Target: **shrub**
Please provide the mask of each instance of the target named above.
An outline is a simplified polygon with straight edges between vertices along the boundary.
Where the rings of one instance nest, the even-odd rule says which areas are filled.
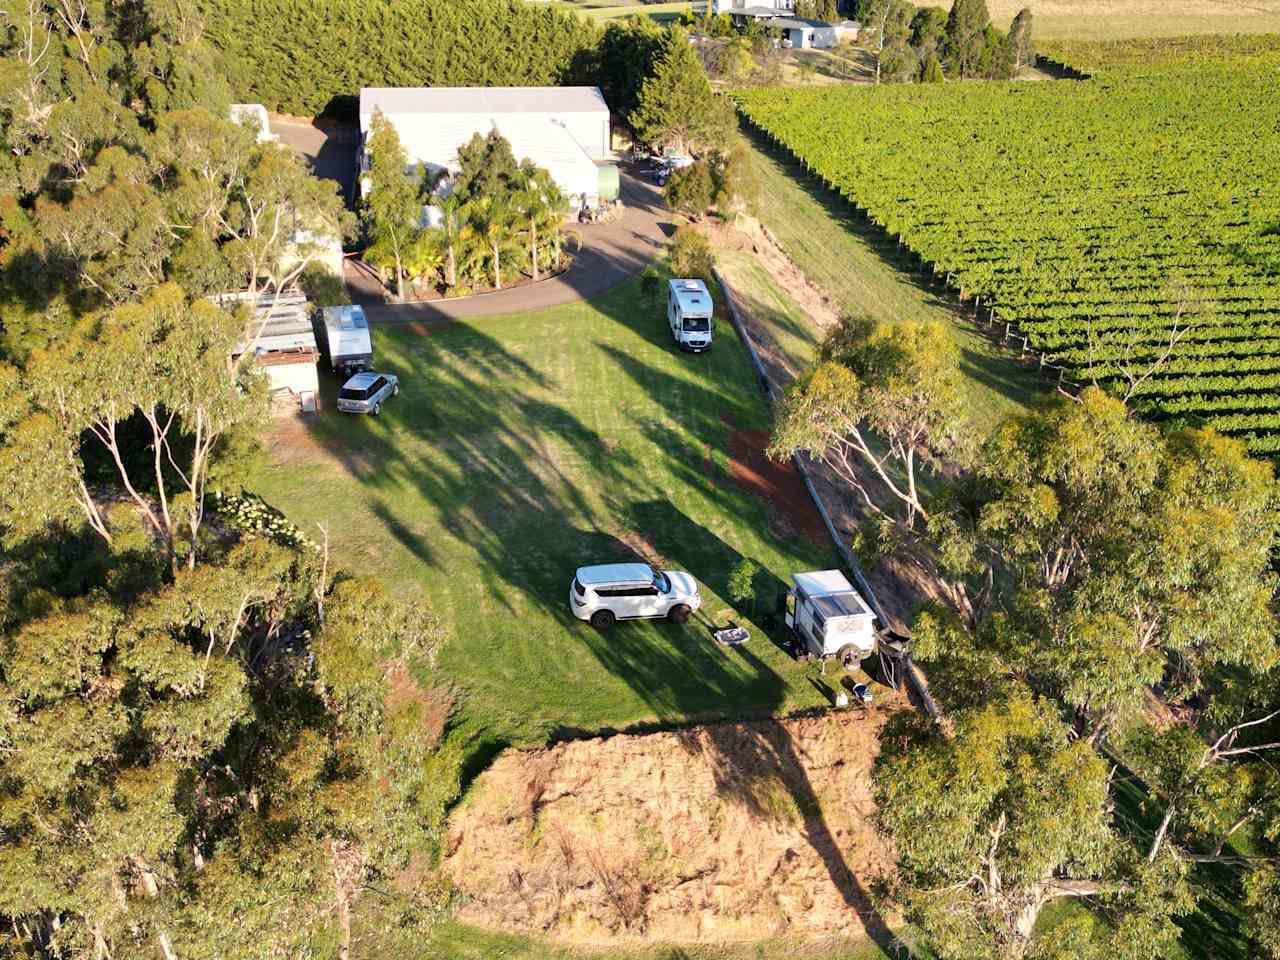
[[[299,284],[311,305],[318,308],[343,305],[350,303],[350,297],[342,280],[323,267],[316,264],[309,265],[299,279]]]
[[[669,246],[669,254],[671,269],[674,276],[685,278],[699,278],[709,283],[713,282],[714,257],[709,241],[705,235],[692,226],[683,226],[678,228]]]

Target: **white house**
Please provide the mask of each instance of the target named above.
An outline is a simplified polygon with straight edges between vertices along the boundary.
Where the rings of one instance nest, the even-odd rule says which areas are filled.
[[[610,161],[610,113],[598,87],[423,87],[419,88],[362,88],[360,97],[359,118],[362,144],[367,140],[374,113],[378,110],[393,124],[412,163],[421,163],[430,171],[458,172],[457,149],[477,134],[484,136],[495,129],[510,142],[516,161],[527,159],[547,170],[576,205],[582,198],[593,204],[600,194],[600,166]],[[368,169],[362,145],[360,155],[360,171]]]

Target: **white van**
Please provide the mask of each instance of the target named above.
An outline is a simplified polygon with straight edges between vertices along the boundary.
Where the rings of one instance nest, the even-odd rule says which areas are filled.
[[[671,331],[676,342],[682,349],[699,352],[709,349],[712,341],[712,324],[713,306],[712,299],[705,283],[696,279],[671,279],[669,283],[668,318]]]
[[[655,571],[648,565],[640,562],[578,567],[569,592],[570,608],[578,619],[589,621],[597,629],[606,629],[619,619],[667,618],[678,623],[684,622],[702,604],[697,583],[687,572]]]

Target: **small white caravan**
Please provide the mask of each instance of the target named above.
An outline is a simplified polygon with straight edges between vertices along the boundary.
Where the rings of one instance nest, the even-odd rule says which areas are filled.
[[[370,369],[372,362],[372,348],[368,324],[363,309],[360,305],[326,306],[321,315],[325,348],[332,370],[345,376]]]

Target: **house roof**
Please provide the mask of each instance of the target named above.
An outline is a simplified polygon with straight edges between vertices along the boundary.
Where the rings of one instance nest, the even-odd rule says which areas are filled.
[[[768,26],[797,29],[807,28],[816,29],[829,29],[834,28],[832,24],[825,22],[811,19],[794,17],[778,18]]]
[[[278,298],[270,294],[259,297],[253,308],[253,317],[247,323],[245,334],[234,346],[232,356],[238,356],[244,353],[250,339],[256,355],[280,351],[315,351],[317,347],[310,316],[311,310],[309,302],[302,295],[285,295]],[[211,298],[232,310],[240,303],[249,302],[246,294],[225,294]]]
[[[598,87],[531,87],[367,87],[361,89],[359,111],[363,128],[376,107],[386,114],[459,114],[564,113],[608,113],[608,107]]]

